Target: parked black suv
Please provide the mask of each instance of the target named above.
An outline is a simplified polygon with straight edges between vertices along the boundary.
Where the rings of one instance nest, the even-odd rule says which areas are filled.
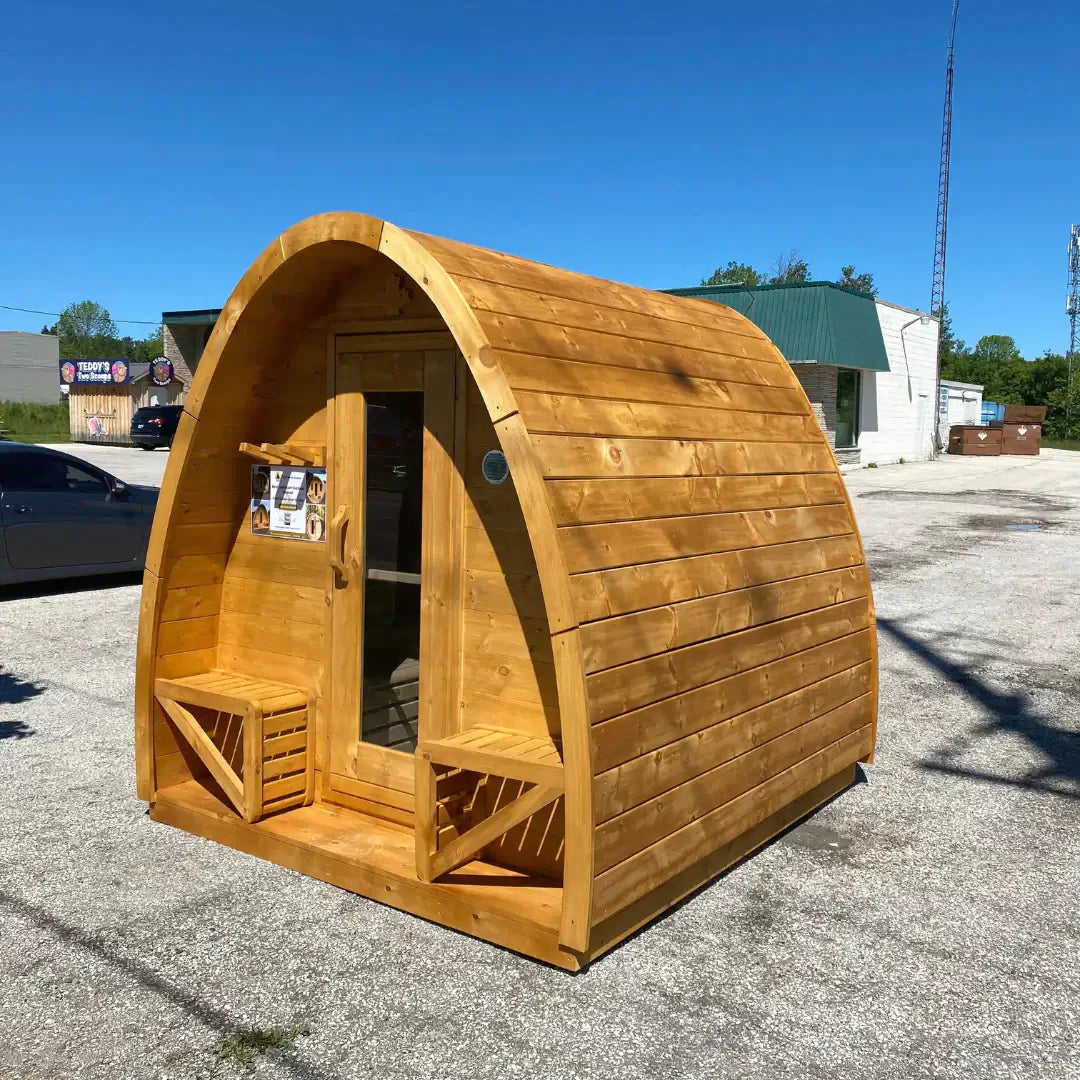
[[[171,446],[183,409],[180,405],[140,407],[133,415],[130,431],[131,440],[141,448],[146,450]]]

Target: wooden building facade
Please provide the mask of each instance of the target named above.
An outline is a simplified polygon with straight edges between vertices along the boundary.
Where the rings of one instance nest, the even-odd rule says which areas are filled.
[[[80,443],[96,443],[110,445],[134,445],[130,436],[131,421],[136,410],[145,406],[183,404],[186,395],[187,383],[175,376],[165,385],[156,384],[150,376],[149,365],[131,365],[131,379],[123,383],[76,383],[68,386],[69,430],[71,442]]]
[[[140,625],[136,703],[137,783],[155,818],[566,968],[575,970],[852,782],[857,762],[872,757],[876,717],[876,642],[868,573],[854,518],[830,448],[790,367],[760,330],[726,306],[624,286],[410,231],[359,214],[335,213],[306,220],[275,239],[239,282],[205,347],[167,469],[148,554]]]

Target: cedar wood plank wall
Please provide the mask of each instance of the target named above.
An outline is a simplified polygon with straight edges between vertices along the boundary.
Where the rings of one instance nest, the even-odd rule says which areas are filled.
[[[352,271],[326,310],[305,316],[278,344],[277,363],[263,365],[264,374],[276,373],[251,408],[232,402],[240,421],[221,415],[200,424],[193,450],[201,464],[182,475],[164,564],[165,590],[158,632],[158,674],[163,677],[192,674],[211,666],[299,685],[314,694],[316,713],[325,708],[328,588],[326,546],[251,535],[247,514],[251,459],[237,455],[239,441],[326,446],[327,334],[332,323],[359,324],[405,318],[439,318],[431,302],[385,260],[367,252],[371,267]],[[464,552],[464,641],[461,724],[489,724],[530,733],[559,732],[558,700],[544,606],[522,513],[512,480],[494,487],[482,478],[483,453],[498,446],[497,435],[473,380],[466,374],[465,537],[454,549]],[[493,860],[559,877],[562,857],[562,800],[510,832],[487,851]],[[155,727],[157,785],[164,788],[205,771],[159,710]],[[412,791],[393,797],[393,805],[371,802],[389,795],[367,785],[363,797],[335,793],[335,800],[411,826]],[[517,794],[517,786],[501,785],[488,794],[494,810]]]
[[[505,520],[507,544],[519,526],[508,483],[496,491],[471,475],[467,503],[467,639],[498,662],[471,682],[472,708],[505,700],[527,725],[565,723],[577,654],[582,658],[591,763],[591,821],[595,839],[590,922],[606,922],[709,854],[871,752],[876,714],[875,643],[867,569],[849,505],[833,459],[798,383],[778,352],[751,323],[720,305],[657,294],[418,234],[392,233],[381,242],[407,268],[417,260],[406,243],[419,242],[454,282],[481,331],[464,345],[472,365],[490,364],[514,391],[497,405],[510,460],[522,461],[516,423],[540,472],[517,479],[541,486],[558,538],[552,553],[569,574],[572,617],[535,598],[535,569],[507,546],[504,560],[485,547]],[[156,643],[159,674],[187,674],[226,656],[236,664],[252,653],[214,600],[244,591],[229,557],[247,484],[247,462],[215,475],[217,449],[272,438],[254,423],[286,359],[275,338],[307,316],[297,305],[355,268],[360,245],[330,243],[294,253],[250,298],[241,318],[261,322],[261,333],[233,334],[234,356],[224,355],[200,418],[161,564],[148,559],[149,572],[165,574],[167,589],[143,595],[163,608]],[[374,247],[383,223],[334,214],[296,228],[355,233],[370,226]],[[470,453],[492,438],[469,400]],[[482,573],[503,575],[502,596],[481,599]],[[547,667],[552,642],[563,700],[554,706]],[[252,673],[288,676],[273,653]],[[522,624],[521,636],[506,633],[507,595]],[[543,522],[529,521],[533,545],[546,544]],[[191,622],[182,634],[169,630],[170,611]],[[529,622],[547,610],[555,636]],[[179,440],[191,439],[196,425],[186,416]],[[158,786],[165,786],[166,762],[158,756]],[[268,371],[252,392],[251,370]],[[320,674],[311,683],[321,706]]]
[[[541,467],[578,618],[591,731],[595,844],[592,922],[602,922],[871,751],[876,714],[875,645],[867,568],[841,477],[801,388],[785,360],[758,329],[728,308],[614,284],[423,235],[418,238],[450,274],[479,321],[515,397]]]

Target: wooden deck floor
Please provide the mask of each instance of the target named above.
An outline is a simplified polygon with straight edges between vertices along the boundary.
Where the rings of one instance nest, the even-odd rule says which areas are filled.
[[[315,877],[348,890],[573,971],[582,966],[581,958],[557,945],[563,889],[555,882],[482,862],[472,862],[433,884],[422,883],[416,876],[413,832],[407,828],[324,803],[293,810],[247,825],[228,806],[195,780],[161,790],[150,812],[153,819]]]

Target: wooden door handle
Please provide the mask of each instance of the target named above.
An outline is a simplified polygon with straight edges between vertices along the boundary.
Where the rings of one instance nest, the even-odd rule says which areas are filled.
[[[347,581],[348,573],[344,555],[344,548],[345,528],[348,518],[348,507],[342,504],[331,519],[329,540],[330,558],[331,566],[343,582]]]

